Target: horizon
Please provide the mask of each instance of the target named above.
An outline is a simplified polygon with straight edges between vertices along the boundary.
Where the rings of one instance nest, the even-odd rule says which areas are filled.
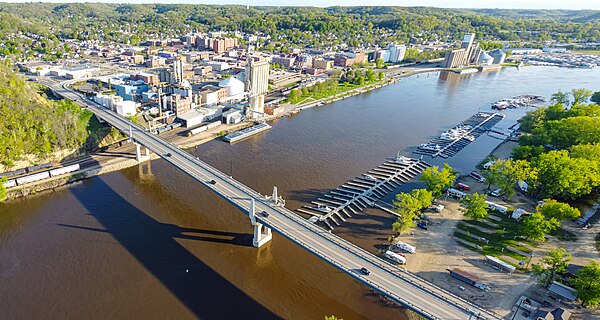
[[[365,7],[374,6],[397,7],[428,7],[454,9],[496,9],[519,10],[600,10],[600,2],[585,0],[574,0],[570,1],[552,0],[507,0],[503,1],[491,0],[486,3],[482,7],[482,2],[475,0],[464,0],[460,1],[450,0],[400,0],[397,4],[389,5],[389,1],[379,0],[372,0],[366,5],[357,0],[329,0],[325,6],[322,1],[314,0],[307,0],[303,1],[299,4],[294,1],[288,0],[279,1],[267,0],[206,0],[202,1],[190,0],[184,0],[175,2],[166,0],[154,0],[150,1],[136,0],[121,1],[123,0],[69,1],[41,0],[42,1],[19,0],[8,1],[0,0],[3,3],[34,3],[38,2],[53,3],[99,3],[122,4],[194,4],[217,5],[233,5],[271,7],[319,7],[323,8],[330,7]]]

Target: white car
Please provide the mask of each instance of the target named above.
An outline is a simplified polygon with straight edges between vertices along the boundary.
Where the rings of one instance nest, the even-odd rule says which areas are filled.
[[[497,189],[495,190],[494,190],[489,193],[491,196],[498,197],[501,195],[501,189]]]

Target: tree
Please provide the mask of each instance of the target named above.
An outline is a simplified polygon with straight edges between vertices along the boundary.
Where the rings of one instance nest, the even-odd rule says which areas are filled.
[[[108,91],[111,91],[112,90],[111,85],[111,81],[109,77],[107,85],[108,89]]]
[[[7,182],[7,178],[5,177],[0,177],[0,202],[4,201],[7,195],[6,188],[4,187],[4,183]]]
[[[557,275],[563,273],[571,260],[572,256],[565,249],[561,248],[552,248],[542,260],[540,264],[534,264],[532,267],[534,275],[538,278],[538,283],[542,285],[546,288],[554,281]]]
[[[488,214],[486,201],[486,195],[482,194],[474,193],[475,194],[468,195],[461,201],[464,207],[462,210],[465,217],[474,220],[479,220],[487,218]]]
[[[438,166],[429,167],[423,171],[423,173],[419,179],[419,181],[423,182],[426,186],[427,190],[431,191],[434,197],[437,198],[442,195],[443,190],[451,186],[454,182],[456,178],[456,172],[445,162],[444,167],[440,172]]]
[[[600,264],[595,260],[591,260],[590,264],[585,266],[577,272],[577,276],[572,283],[577,292],[577,296],[582,302],[582,306],[597,307],[600,303]]]
[[[571,207],[568,203],[562,203],[552,199],[545,199],[543,205],[537,207],[537,211],[543,215],[545,219],[554,218],[559,221],[568,220],[572,220],[580,217],[581,215],[580,211],[576,208]]]
[[[385,76],[383,72],[378,72],[378,79],[379,81],[383,80]]]
[[[396,199],[393,203],[397,207],[397,211],[401,216],[392,225],[393,230],[401,233],[415,226],[414,218],[418,218],[421,210],[431,205],[433,201],[433,196],[430,191],[423,189],[415,189],[408,193],[400,193],[396,195]]]
[[[102,91],[103,85],[102,87],[102,83],[100,79],[98,79],[97,83],[98,91]]]
[[[551,101],[554,101],[563,105],[568,106],[570,101],[568,92],[562,92],[560,89],[559,91],[551,95]]]
[[[574,99],[573,104],[574,105],[576,105],[581,103],[585,103],[589,98],[593,96],[593,92],[587,89],[583,88],[580,88],[576,89],[572,89],[571,93]]]
[[[598,104],[600,104],[600,91],[596,91],[598,92],[593,92],[595,93],[591,96],[590,100],[595,103]]]
[[[384,60],[381,58],[377,58],[375,61],[376,68],[379,69],[383,68],[384,64]]]
[[[487,176],[491,178],[492,182],[500,187],[503,194],[509,199],[516,193],[515,186],[518,181],[535,181],[537,178],[537,170],[531,168],[529,162],[525,160],[512,160],[496,160],[489,170]]]
[[[543,214],[537,212],[524,219],[522,225],[522,231],[523,235],[532,240],[542,242],[546,240],[545,236],[550,232],[556,229],[560,225],[559,221],[554,218],[548,219],[550,220],[545,220]]]
[[[600,178],[598,174],[598,165],[597,161],[589,160],[582,158],[571,158],[566,150],[558,151],[552,151],[540,155],[534,164],[538,169],[538,183],[540,186],[542,194],[547,197],[557,197],[563,199],[574,199],[591,193],[594,187],[600,186]]]
[[[325,319],[323,320],[344,320],[341,318],[337,318],[336,316],[332,315],[330,316],[325,316]]]

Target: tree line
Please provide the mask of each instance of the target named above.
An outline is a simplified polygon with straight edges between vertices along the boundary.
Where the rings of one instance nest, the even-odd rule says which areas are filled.
[[[259,7],[171,4],[129,4],[83,3],[54,4],[49,3],[2,3],[0,7],[0,39],[4,45],[0,50],[0,55],[30,57],[36,52],[44,54],[47,59],[59,59],[71,49],[62,43],[61,39],[96,40],[106,43],[114,42],[136,45],[148,39],[160,37],[178,37],[185,33],[195,31],[203,32],[214,30],[239,31],[268,35],[272,38],[260,42],[273,49],[285,50],[292,46],[324,48],[344,44],[354,47],[386,46],[389,42],[406,43],[417,43],[427,40],[459,40],[463,33],[475,32],[478,40],[488,40],[541,42],[549,40],[591,42],[600,40],[600,18],[592,12],[561,12],[559,20],[549,15],[547,11],[531,11],[524,13],[513,11],[511,15],[496,15],[494,11],[455,10],[438,8],[406,7]],[[412,59],[412,53],[407,51],[407,59]],[[32,35],[28,38],[20,37],[19,34]]]

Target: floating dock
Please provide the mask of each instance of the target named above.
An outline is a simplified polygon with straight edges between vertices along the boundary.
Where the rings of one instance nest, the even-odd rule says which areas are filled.
[[[323,222],[329,229],[333,229],[332,223],[338,226],[342,222],[368,207],[382,208],[381,203],[379,199],[394,191],[401,185],[412,179],[421,173],[421,172],[430,165],[418,159],[409,158],[399,155],[393,160],[389,160],[379,166],[333,190],[307,205],[297,209],[298,212],[311,215],[310,221],[315,222]],[[384,211],[390,210],[386,207]]]
[[[269,129],[272,127],[266,123],[261,123],[254,126],[229,134],[223,137],[223,140],[227,142],[232,143],[242,140],[249,137],[253,135]]]
[[[453,156],[484,133],[492,129],[498,122],[504,118],[504,114],[485,112],[479,112],[461,123],[457,126],[443,133],[437,138],[426,144],[422,144],[418,149],[414,151],[415,154],[426,155],[433,157],[439,156],[443,158],[448,158]]]

